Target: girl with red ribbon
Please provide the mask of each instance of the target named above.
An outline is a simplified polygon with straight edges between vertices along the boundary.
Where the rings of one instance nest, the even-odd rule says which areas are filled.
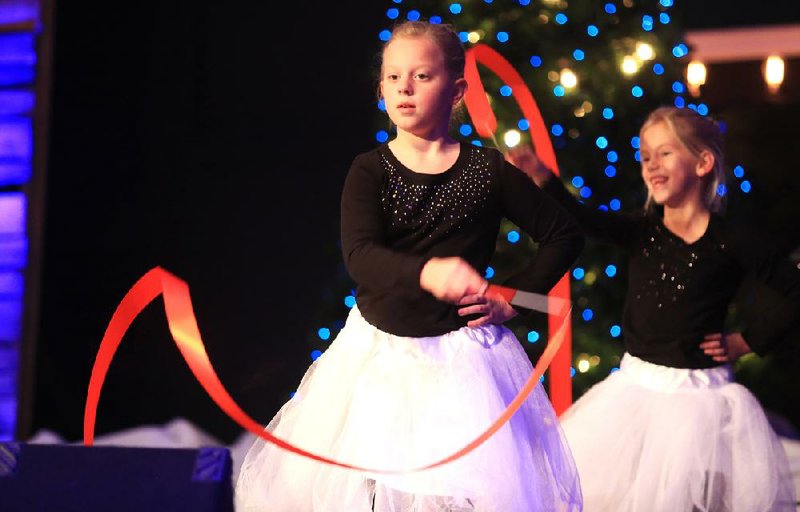
[[[756,398],[744,387],[733,381],[732,361],[752,350],[762,355],[788,336],[800,318],[800,270],[766,243],[757,228],[731,223],[721,216],[724,176],[721,130],[713,120],[688,109],[665,107],[653,111],[640,129],[641,171],[648,193],[646,212],[633,214],[597,210],[577,201],[538,159],[530,147],[516,148],[506,156],[575,215],[587,234],[623,247],[628,254],[628,286],[622,329],[626,351],[619,369],[587,392],[560,417],[579,470],[587,511],[628,512],[663,512],[686,511],[742,512],[795,511],[795,493],[786,455]],[[726,314],[744,279],[748,276],[758,285],[750,288],[761,314],[743,334],[722,332]]]
[[[514,416],[493,435],[463,457],[429,470],[405,472],[452,454],[486,431],[522,388],[532,369],[529,358],[511,331],[501,324],[518,313],[504,298],[486,293],[487,282],[477,269],[487,268],[503,216],[509,218],[540,244],[537,254],[527,267],[503,284],[545,294],[572,264],[584,245],[575,220],[495,150],[459,143],[448,134],[452,110],[465,94],[464,49],[452,27],[424,22],[406,22],[397,26],[382,53],[380,92],[397,133],[393,140],[354,158],[341,197],[342,252],[349,272],[357,283],[357,303],[331,346],[310,366],[295,396],[283,406],[266,429],[292,444],[361,467],[399,471],[374,473],[317,463],[258,439],[245,458],[236,487],[237,510],[281,512],[340,511],[424,512],[439,511],[508,512],[580,510],[582,504],[577,472],[555,415],[541,386],[536,387]]]

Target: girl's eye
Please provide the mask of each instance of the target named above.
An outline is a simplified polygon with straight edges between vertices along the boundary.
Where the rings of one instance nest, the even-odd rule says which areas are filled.
[[[427,74],[423,73],[420,73],[416,75],[417,79],[424,80],[428,79],[429,76]]]
[[[399,75],[394,74],[390,74],[389,76],[388,74],[386,78],[391,81],[393,81],[397,80],[398,76]]]

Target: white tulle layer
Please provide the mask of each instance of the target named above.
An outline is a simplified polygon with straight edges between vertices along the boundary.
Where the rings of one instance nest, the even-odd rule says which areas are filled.
[[[562,416],[561,423],[571,447],[581,478],[586,511],[646,512],[736,512],[795,511],[794,487],[785,453],[755,397],[744,387],[733,382],[731,367],[725,366],[703,370],[680,369],[655,365],[627,354],[623,358],[620,370],[593,387]]]
[[[530,360],[512,333],[504,327],[463,328],[439,337],[407,338],[386,334],[366,322],[354,307],[345,326],[324,354],[310,366],[295,396],[285,404],[266,428],[274,434],[312,452],[362,467],[398,470],[416,468],[444,458],[468,444],[497,419],[531,374]],[[236,486],[236,503],[238,512],[402,512],[465,511],[486,512],[580,511],[581,497],[576,468],[549,401],[540,385],[508,424],[468,456],[433,470],[389,476],[348,470],[308,460],[258,440],[246,455]]]

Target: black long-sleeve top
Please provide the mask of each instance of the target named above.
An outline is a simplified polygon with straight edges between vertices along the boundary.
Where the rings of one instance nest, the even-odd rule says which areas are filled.
[[[596,210],[577,201],[557,178],[552,178],[542,187],[574,215],[587,235],[622,246],[628,253],[628,285],[623,314],[622,329],[626,351],[644,360],[660,365],[683,368],[706,368],[720,365],[703,352],[699,345],[706,334],[722,332],[729,305],[747,278],[759,314],[742,334],[754,352],[764,355],[800,323],[800,269],[788,259],[780,256],[756,229],[745,225],[731,225],[717,214],[712,214],[706,232],[695,242],[689,244],[671,232],[656,214],[629,214]]]
[[[583,248],[584,240],[576,221],[560,206],[538,188],[518,169],[506,162],[499,151],[462,143],[458,158],[452,167],[440,174],[425,174],[412,171],[398,161],[386,143],[374,149],[356,156],[346,178],[341,198],[341,236],[343,256],[348,271],[357,284],[357,302],[360,312],[368,322],[382,330],[397,335],[414,337],[437,336],[464,326],[469,318],[458,316],[456,306],[439,300],[419,286],[421,269],[430,258],[460,256],[481,273],[487,266],[493,253],[502,217],[507,217],[539,244],[536,255],[527,267],[503,283],[508,286],[541,293],[547,292],[573,263]]]

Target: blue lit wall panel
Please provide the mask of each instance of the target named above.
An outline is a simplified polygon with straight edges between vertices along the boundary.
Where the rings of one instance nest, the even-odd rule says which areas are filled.
[[[16,237],[10,237],[0,236],[0,269],[21,269],[26,268],[28,248],[28,241],[24,234]]]
[[[24,186],[31,180],[34,144],[32,115],[36,104],[35,94],[37,33],[40,24],[38,0],[3,0],[0,4],[0,188],[0,277],[0,440],[13,439],[16,427],[18,375],[25,289],[24,272],[28,263],[27,202]]]

